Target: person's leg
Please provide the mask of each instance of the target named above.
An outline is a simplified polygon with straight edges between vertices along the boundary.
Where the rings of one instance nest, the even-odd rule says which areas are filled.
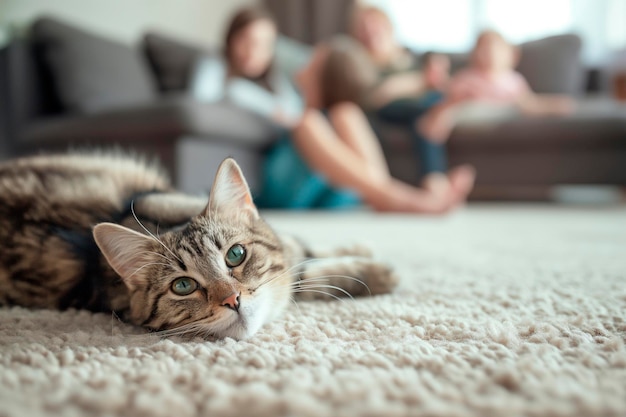
[[[308,111],[304,116],[301,123],[294,133],[294,140],[297,148],[304,159],[313,169],[326,177],[334,186],[353,189],[359,193],[366,202],[378,210],[391,211],[438,213],[447,211],[454,202],[455,198],[452,194],[440,195],[411,186],[394,179],[386,174],[371,169],[369,162],[345,142],[339,138],[323,115],[315,111]]]
[[[341,103],[333,107],[328,113],[329,118],[337,136],[349,147],[364,160],[370,169],[375,170],[376,175],[389,176],[389,171],[380,143],[371,128],[368,121],[363,112],[356,104],[350,103]]]
[[[420,163],[420,170],[422,178],[432,173],[446,173],[448,169],[446,150],[444,145],[439,143],[435,143],[427,139],[413,128],[412,133],[413,147]]]
[[[434,194],[441,195],[449,194],[451,190],[455,198],[455,204],[457,205],[465,201],[473,187],[476,174],[474,168],[468,165],[464,165],[448,170],[446,150],[444,143],[454,126],[457,103],[444,102],[442,93],[438,91],[431,91],[416,99],[403,99],[392,102],[377,111],[377,116],[385,121],[406,126],[411,133],[413,149],[417,159],[420,163],[421,183],[424,188]],[[431,128],[430,122],[434,124],[435,136],[434,140],[423,133],[429,134],[432,132],[428,128],[423,131],[419,128],[422,119],[427,119],[426,124]]]
[[[443,145],[427,139],[416,129],[417,122],[428,113],[428,111],[439,103],[443,99],[443,95],[437,91],[431,91],[418,98],[409,98],[396,100],[383,107],[376,112],[377,116],[382,120],[391,123],[400,125],[404,127],[410,132],[412,141],[411,145],[420,166],[420,178],[425,179],[427,175],[434,173],[440,173],[442,174],[447,172],[447,160],[445,147]],[[436,183],[443,183],[440,179],[433,175],[432,177],[437,179]]]
[[[406,102],[397,104],[395,118],[406,121],[413,114],[413,118],[406,125],[411,132],[412,144],[416,157],[420,163],[420,173],[421,183],[424,188],[435,194],[447,194],[452,189],[457,204],[464,202],[474,186],[475,174],[474,168],[468,165],[464,165],[448,170],[447,156],[445,145],[442,140],[435,140],[425,137],[424,132],[419,129],[421,120],[435,114],[434,118],[442,118],[434,123],[444,123],[449,120],[453,120],[453,113],[456,108],[449,103],[441,102],[442,96],[440,92],[426,97],[412,104]],[[453,121],[449,125],[449,129],[452,130]]]
[[[441,144],[447,141],[456,124],[456,115],[462,105],[461,103],[452,101],[445,101],[436,105],[425,114],[417,120],[413,128],[431,142]]]
[[[257,207],[264,209],[310,209],[316,207],[317,200],[326,192],[327,184],[323,179],[313,174],[294,147],[291,136],[287,136],[274,144],[265,156],[262,173],[260,191],[254,198]]]
[[[448,166],[445,145],[441,143],[436,143],[427,139],[413,127],[413,145],[420,161],[421,177],[422,186],[434,193],[446,193],[451,187],[456,197],[457,203],[463,202],[467,198],[473,187],[476,174],[474,168],[468,165],[462,165],[448,171]],[[412,125],[417,126],[418,122]]]
[[[440,102],[443,98],[442,93],[437,91],[431,91],[424,93],[421,97],[415,98],[406,98],[395,100],[380,108],[376,112],[377,117],[386,122],[406,126],[411,124],[417,118],[424,114],[431,108]]]

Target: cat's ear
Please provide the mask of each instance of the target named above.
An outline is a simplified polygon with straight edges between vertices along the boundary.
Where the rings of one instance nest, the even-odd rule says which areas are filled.
[[[151,238],[147,236],[122,226],[110,223],[102,223],[95,226],[93,230],[93,234],[95,241],[109,264],[120,276],[129,289],[135,289],[141,282],[141,274],[136,274],[146,263],[146,254],[153,242]]]
[[[258,218],[259,214],[254,204],[249,188],[240,168],[233,159],[229,158],[223,161],[219,167],[211,190],[209,202],[203,213],[204,216],[209,216],[213,213],[218,212],[228,212],[239,213],[244,212],[249,214],[254,218]]]

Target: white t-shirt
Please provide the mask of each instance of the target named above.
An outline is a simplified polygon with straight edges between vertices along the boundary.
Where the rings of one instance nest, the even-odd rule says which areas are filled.
[[[204,57],[197,62],[190,86],[192,96],[199,101],[212,102],[227,101],[270,118],[277,113],[281,113],[285,116],[295,120],[301,116],[303,109],[303,101],[287,77],[274,68],[268,79],[273,92],[250,80],[239,77],[227,78],[227,67],[223,59],[216,57]]]

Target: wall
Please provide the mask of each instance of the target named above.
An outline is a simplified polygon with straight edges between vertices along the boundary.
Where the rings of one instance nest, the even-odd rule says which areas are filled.
[[[97,33],[128,43],[136,42],[145,30],[156,29],[191,41],[216,43],[220,40],[229,16],[238,8],[254,0],[0,0],[0,32],[11,26],[25,27],[36,17],[42,14],[53,15]]]

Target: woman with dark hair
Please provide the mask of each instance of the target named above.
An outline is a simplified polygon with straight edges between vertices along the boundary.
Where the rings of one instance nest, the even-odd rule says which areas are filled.
[[[272,65],[277,34],[276,26],[270,14],[260,7],[247,7],[238,11],[233,17],[227,29],[224,39],[222,59],[215,57],[206,57],[199,61],[191,85],[192,96],[201,101],[210,102],[225,100],[270,118],[279,124],[288,127],[293,125],[298,119],[302,110],[301,100],[287,76],[281,73]]]

